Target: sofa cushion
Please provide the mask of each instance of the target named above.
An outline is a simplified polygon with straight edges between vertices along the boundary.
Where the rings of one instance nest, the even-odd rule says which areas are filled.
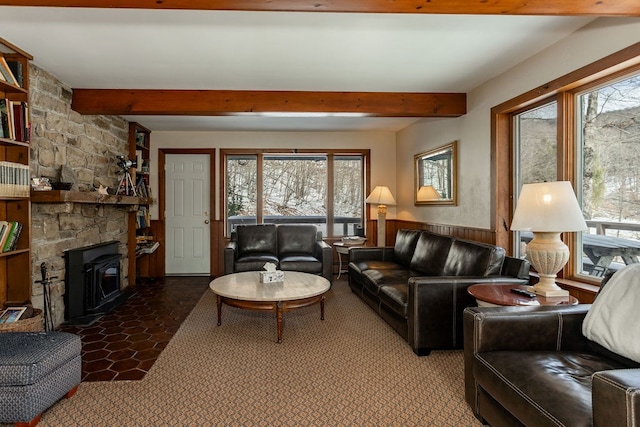
[[[525,425],[559,425],[592,426],[591,375],[600,370],[617,369],[623,367],[610,360],[589,353],[562,351],[496,351],[477,354],[474,375],[479,385]]]
[[[447,276],[472,276],[485,277],[491,275],[500,275],[505,254],[505,249],[493,245],[459,239],[455,239],[452,244],[442,271],[442,275]]]
[[[252,254],[256,253],[276,256],[277,252],[276,227],[274,224],[260,224],[258,225],[239,225],[236,229],[239,254],[237,258],[241,258],[247,254]]]
[[[366,270],[362,273],[365,278],[363,282],[364,287],[368,289],[373,295],[378,295],[380,287],[389,285],[404,284],[406,287],[409,277],[409,270],[404,269],[398,270]]]
[[[236,272],[255,271],[259,271],[263,270],[266,263],[272,263],[278,266],[279,259],[273,255],[269,254],[259,253],[253,253],[244,256],[236,260],[234,270]]]
[[[289,254],[304,255],[313,255],[314,249],[317,239],[317,230],[315,225],[297,224],[283,225],[277,226],[277,238],[278,254],[281,258],[285,255]]]
[[[416,271],[428,276],[433,276],[442,275],[443,265],[444,265],[452,243],[452,238],[433,233],[426,231],[422,231],[416,245],[410,264],[410,269]]]
[[[287,256],[280,257],[280,269],[284,271],[295,271],[307,273],[318,274],[322,272],[322,263],[314,257],[310,255],[291,255]]]
[[[403,284],[387,285],[379,287],[379,295],[380,301],[392,309],[395,313],[404,318],[407,318],[407,285],[406,282]]]
[[[396,239],[394,247],[393,257],[395,262],[405,267],[409,267],[417,243],[421,233],[419,230],[402,229],[397,231],[396,235]]]
[[[374,270],[402,270],[407,268],[397,263],[390,261],[367,260],[363,261],[352,263],[357,269],[360,272],[371,269]]]

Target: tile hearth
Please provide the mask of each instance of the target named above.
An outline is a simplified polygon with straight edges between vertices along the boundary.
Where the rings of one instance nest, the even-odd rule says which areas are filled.
[[[127,300],[121,305],[88,326],[78,326],[62,325],[59,330],[80,335],[82,339],[82,381],[101,381],[138,380],[144,377],[180,326],[207,289],[212,278],[206,277],[168,277],[154,280],[141,280],[133,289]]]

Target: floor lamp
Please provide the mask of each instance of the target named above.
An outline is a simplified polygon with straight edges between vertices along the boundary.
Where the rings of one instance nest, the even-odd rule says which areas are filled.
[[[540,278],[539,282],[528,289],[545,297],[565,296],[569,295],[568,291],[560,288],[555,282],[556,275],[562,269],[569,259],[569,249],[560,238],[561,232],[573,232],[584,231],[588,229],[570,182],[566,181],[527,184],[523,185],[516,207],[511,227],[515,231],[533,231],[533,239],[528,243],[526,251],[528,260],[538,273]]]
[[[396,202],[388,187],[384,186],[376,186],[369,196],[366,198],[365,202],[369,204],[378,204],[377,237],[377,246],[386,246],[386,217],[387,205],[396,205]]]

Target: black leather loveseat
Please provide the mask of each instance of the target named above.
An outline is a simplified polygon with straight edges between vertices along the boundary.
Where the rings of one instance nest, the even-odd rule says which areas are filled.
[[[275,264],[278,269],[285,271],[296,271],[321,275],[331,282],[332,278],[332,247],[322,240],[322,233],[318,231],[315,225],[301,224],[259,224],[257,225],[238,225],[235,231],[231,233],[231,238],[224,250],[224,268],[225,274],[247,271],[261,271],[267,262]]]
[[[574,306],[512,307],[483,307],[467,308],[464,313],[464,352],[465,398],[479,419],[492,426],[520,426],[625,427],[640,426],[640,363],[622,356],[585,337],[582,329],[586,314],[595,306],[585,304]],[[636,307],[632,307],[630,315],[626,316],[631,327],[638,320]],[[627,336],[622,340],[637,341],[637,337]]]
[[[409,343],[416,354],[421,355],[429,354],[432,349],[449,349],[463,347],[463,328],[462,317],[464,308],[477,305],[467,291],[468,287],[476,283],[496,282],[527,283],[529,278],[529,265],[526,261],[506,256],[503,247],[455,238],[425,231],[402,229],[397,232],[395,245],[391,247],[350,248],[349,281],[350,288],[367,303]]]

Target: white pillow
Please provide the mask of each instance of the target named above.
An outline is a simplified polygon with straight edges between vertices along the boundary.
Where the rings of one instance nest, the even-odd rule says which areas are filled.
[[[584,336],[613,352],[640,363],[640,264],[632,264],[616,272],[598,295],[584,319],[582,329]]]

